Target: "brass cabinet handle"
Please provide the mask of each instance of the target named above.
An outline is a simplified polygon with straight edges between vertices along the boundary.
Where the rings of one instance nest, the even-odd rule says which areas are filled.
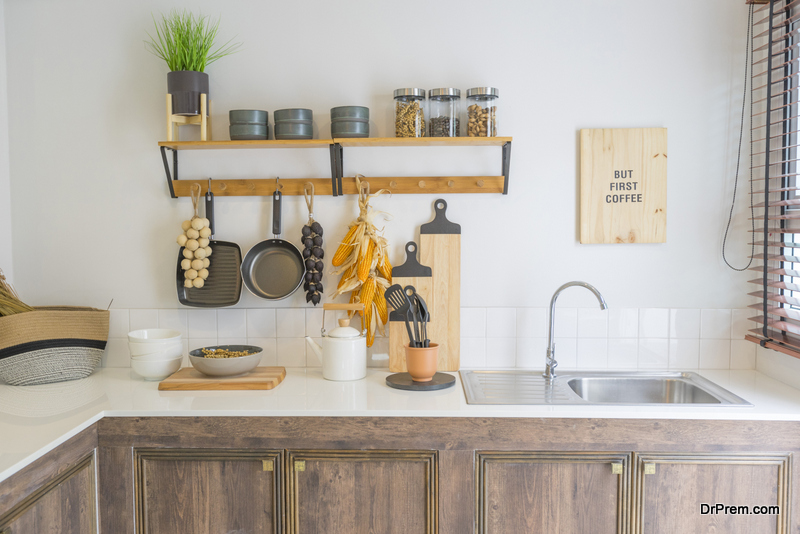
[[[262,460],[262,467],[263,471],[267,472],[267,471],[271,472],[274,471],[274,461],[272,460]]]
[[[623,464],[620,462],[614,462],[611,464],[612,470],[612,474],[619,475],[623,474]]]
[[[650,475],[655,474],[656,470],[656,467],[655,463],[651,462],[646,462],[648,463],[644,463],[644,474],[646,475]]]
[[[300,471],[305,471],[305,461],[295,461],[294,463],[294,467],[295,471],[299,472]]]

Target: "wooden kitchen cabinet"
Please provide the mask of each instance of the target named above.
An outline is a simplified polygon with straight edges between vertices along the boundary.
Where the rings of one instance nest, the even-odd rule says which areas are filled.
[[[137,534],[161,534],[272,533],[281,532],[282,465],[283,451],[240,451],[230,450],[218,451],[183,449],[145,449],[134,452],[137,526]]]
[[[637,455],[634,500],[634,534],[669,534],[677,532],[723,532],[727,534],[778,533],[789,533],[790,454],[683,454],[665,453]],[[779,506],[780,514],[728,513],[701,513],[709,509],[700,510],[703,504],[711,506],[718,504],[735,507],[747,507],[750,512],[754,506]]]
[[[503,534],[517,532],[629,533],[630,474],[631,453],[477,452],[476,457],[478,532],[482,534]]]
[[[433,451],[343,451],[332,450],[328,451],[288,451],[287,516],[289,533],[408,534],[437,533],[437,453]]]
[[[96,518],[95,467],[94,456],[91,455],[53,480],[38,491],[33,493],[10,513],[0,517],[0,534],[94,534],[98,532]]]

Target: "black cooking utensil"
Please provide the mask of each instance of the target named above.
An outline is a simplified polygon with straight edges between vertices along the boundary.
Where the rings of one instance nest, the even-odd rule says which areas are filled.
[[[413,286],[405,286],[406,294],[413,298],[418,312],[418,316],[422,326],[422,347],[429,347],[430,341],[427,334],[427,324],[430,320],[430,314],[426,303],[422,297],[418,294]]]
[[[242,261],[242,253],[238,244],[231,242],[214,240],[215,227],[214,208],[214,195],[208,190],[205,196],[205,216],[209,220],[211,233],[209,244],[212,250],[212,254],[209,258],[209,274],[202,288],[184,288],[184,272],[180,265],[183,258],[183,247],[179,250],[176,276],[178,300],[181,304],[192,307],[211,308],[234,306],[239,302],[242,288],[242,278],[240,268]]]
[[[403,317],[409,338],[409,346],[414,347],[418,346],[410,325],[408,316],[411,312],[411,304],[407,296],[403,287],[398,284],[394,284],[385,290],[385,298],[388,304],[391,305],[395,312]]]
[[[416,343],[416,347],[423,347],[420,326],[419,311],[414,294],[414,289],[411,285],[404,287],[404,292],[409,302],[409,311],[406,315],[410,315],[414,323],[414,330]],[[408,291],[410,287],[412,291]]]
[[[241,271],[244,284],[253,295],[270,300],[278,300],[288,297],[298,289],[306,277],[306,269],[304,260],[300,251],[294,244],[286,240],[280,239],[281,229],[281,208],[282,196],[278,188],[273,194],[273,229],[274,239],[262,241],[251,248],[246,255],[242,263]]]

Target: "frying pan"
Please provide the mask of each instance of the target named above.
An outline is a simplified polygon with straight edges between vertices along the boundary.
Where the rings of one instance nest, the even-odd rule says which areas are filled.
[[[179,250],[176,280],[179,303],[193,307],[211,308],[233,306],[239,302],[242,286],[242,278],[240,268],[242,261],[242,253],[240,248],[236,243],[213,240],[214,232],[214,195],[209,190],[205,196],[205,214],[210,223],[211,237],[209,244],[212,250],[212,254],[209,258],[210,262],[208,278],[202,288],[184,288],[184,273],[180,265],[183,258],[183,247]]]
[[[241,272],[244,284],[253,295],[269,300],[279,300],[287,297],[296,291],[303,281],[306,274],[305,264],[300,251],[293,243],[279,238],[281,231],[281,207],[282,195],[280,191],[276,190],[273,195],[273,229],[274,239],[262,241],[251,248],[246,255],[242,263]]]

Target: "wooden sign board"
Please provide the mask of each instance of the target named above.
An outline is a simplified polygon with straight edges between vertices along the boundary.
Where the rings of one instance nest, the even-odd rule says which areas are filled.
[[[580,237],[581,244],[622,243],[666,243],[667,161],[667,130],[663,128],[641,129],[583,129],[580,136],[581,180]]]

